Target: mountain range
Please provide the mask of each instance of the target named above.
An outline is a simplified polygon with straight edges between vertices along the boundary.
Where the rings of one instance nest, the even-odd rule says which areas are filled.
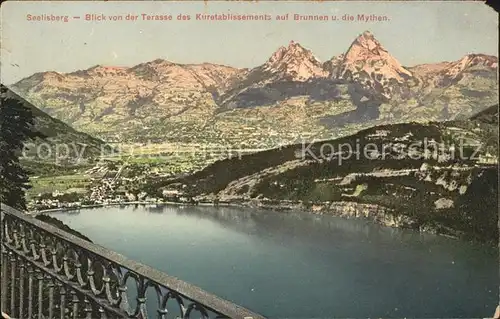
[[[365,127],[387,123],[465,118],[496,103],[498,99],[498,57],[482,54],[469,54],[456,61],[417,65],[412,67],[404,66],[384,48],[371,32],[366,31],[355,39],[345,52],[324,62],[319,61],[311,51],[294,41],[278,49],[261,65],[249,70],[208,63],[196,64],[180,64],[160,59],[130,67],[98,66],[69,73],[47,72],[37,73],[14,84],[13,90],[52,116],[78,129],[110,141],[142,141],[185,143],[193,142],[230,145],[241,144],[269,148],[303,139],[323,139],[334,138]]]
[[[37,162],[44,161],[51,163],[55,161],[59,164],[63,164],[74,160],[80,158],[82,161],[91,157],[95,158],[101,155],[103,151],[111,151],[111,148],[103,141],[93,137],[88,134],[80,132],[71,127],[65,123],[50,116],[27,101],[6,87],[2,85],[3,98],[8,108],[8,100],[13,100],[19,103],[30,111],[34,119],[34,123],[32,130],[41,134],[43,138],[38,137],[34,140],[26,141],[25,157],[22,158],[23,162],[28,162],[33,161]],[[69,149],[60,147],[65,144]]]

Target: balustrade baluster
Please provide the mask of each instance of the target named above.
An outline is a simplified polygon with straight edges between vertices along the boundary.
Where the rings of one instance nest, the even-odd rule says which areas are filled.
[[[78,313],[79,309],[79,301],[78,296],[77,296],[75,291],[71,291],[72,299],[72,313],[73,319],[79,319]]]
[[[16,249],[20,249],[21,245],[21,243],[19,239],[18,233],[18,229],[17,228],[21,226],[18,224],[17,223],[17,227],[13,227],[13,231],[12,229],[13,236],[12,237],[14,246]]]
[[[19,318],[24,318],[24,289],[25,277],[24,279],[25,273],[25,265],[23,261],[19,257],[19,283],[20,281],[19,288]]]
[[[100,315],[100,319],[107,319],[106,313],[104,309],[101,307],[99,307],[98,311]]]
[[[47,256],[47,247],[43,241],[40,245],[41,255],[44,266],[48,266],[50,263],[50,261]]]
[[[128,288],[126,287],[126,283],[121,284],[118,289],[119,292],[120,302],[119,306],[121,310],[126,311],[129,309],[129,304],[127,296],[127,292]]]
[[[10,297],[10,316],[15,317],[16,317],[15,312],[16,314],[15,300],[16,284],[17,280],[16,275],[16,259],[15,257],[12,253],[10,257],[11,275],[11,281],[10,286],[11,290]]]
[[[92,314],[93,310],[91,305],[88,299],[86,298],[85,297],[84,302],[85,307],[84,310],[86,315],[85,318],[88,319],[92,319]]]
[[[49,288],[49,307],[48,311],[49,313],[48,317],[49,319],[53,319],[54,317],[54,289],[55,285],[52,279],[53,278],[47,277],[47,281],[48,281],[47,287]]]
[[[59,283],[58,286],[59,286],[60,302],[60,319],[65,319],[66,311],[66,291],[63,285]]]
[[[141,297],[143,298],[137,298],[138,306],[139,310],[139,314],[140,318],[149,318],[147,312],[146,306],[146,302],[147,298],[145,297]]]
[[[33,257],[34,261],[38,261],[41,257],[37,252],[36,247],[37,243],[35,239],[34,238],[30,240],[30,243],[31,253]]]
[[[28,254],[29,253],[29,249],[27,243],[27,232],[29,232],[29,228],[25,225],[24,224],[22,230],[21,234],[21,238],[22,250],[25,254]]]
[[[57,259],[57,249],[53,248],[51,249],[52,261],[52,268],[54,269],[54,273],[57,274],[59,274],[60,273],[62,269],[62,264],[61,266]]]
[[[38,313],[38,319],[43,319],[43,281],[44,277],[42,272],[38,269],[36,271],[37,275],[38,287],[38,303],[37,307]]]
[[[6,312],[7,298],[7,293],[8,281],[7,277],[8,271],[8,253],[2,243],[2,251],[1,256],[2,260],[1,267],[1,293],[0,300],[1,298],[0,305],[1,311],[2,311]]]
[[[34,274],[33,268],[32,266],[28,266],[28,318],[32,318],[33,312],[33,272]]]

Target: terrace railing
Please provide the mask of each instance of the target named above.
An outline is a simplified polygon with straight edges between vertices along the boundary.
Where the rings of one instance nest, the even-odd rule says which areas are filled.
[[[24,213],[2,204],[0,208],[2,233],[1,240],[1,311],[12,318],[140,318],[246,318],[260,319],[264,317],[204,291],[199,288],[164,273],[73,235]]]

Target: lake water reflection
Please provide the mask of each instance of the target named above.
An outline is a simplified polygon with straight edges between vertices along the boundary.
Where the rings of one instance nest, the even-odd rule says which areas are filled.
[[[57,213],[51,214],[101,245],[161,270],[270,318],[383,317],[455,318],[486,317],[491,316],[498,301],[498,249],[446,238],[387,228],[363,221],[295,213],[294,214],[234,208],[158,206],[159,207],[127,206],[87,209],[74,213]]]

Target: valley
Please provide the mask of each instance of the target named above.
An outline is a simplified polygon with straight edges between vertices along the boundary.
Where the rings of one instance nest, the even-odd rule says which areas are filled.
[[[0,191],[2,235],[1,317],[88,318],[263,318],[481,318],[500,317],[498,268],[499,256],[499,131],[498,14],[479,1],[312,1],[170,1],[86,2],[8,1],[2,4],[0,111]]]

